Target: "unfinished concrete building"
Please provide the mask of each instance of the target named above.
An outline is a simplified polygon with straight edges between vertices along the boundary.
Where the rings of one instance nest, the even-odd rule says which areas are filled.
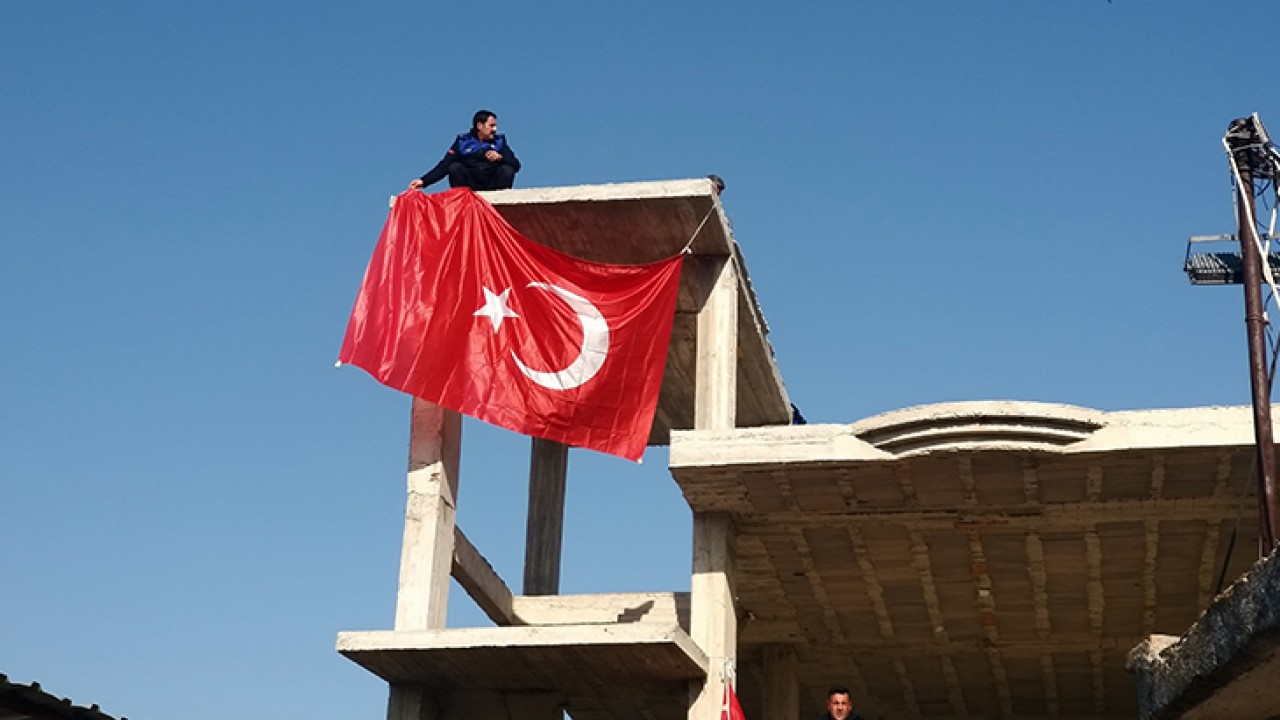
[[[736,668],[738,693],[750,720],[796,720],[820,715],[829,684],[848,684],[863,718],[1132,718],[1138,705],[1125,654],[1151,633],[1180,633],[1209,602],[1250,472],[1252,432],[1247,408],[1105,412],[1070,406],[1012,402],[957,403],[906,409],[843,425],[790,426],[791,409],[744,262],[716,192],[706,179],[668,182],[502,191],[485,195],[519,232],[568,253],[605,262],[639,263],[670,256],[695,237],[684,274],[652,442],[671,446],[670,471],[693,512],[690,591],[568,596],[557,594],[566,448],[533,441],[526,566],[520,595],[498,576],[454,522],[461,419],[455,413],[415,400],[399,595],[394,629],[339,634],[338,651],[389,683],[392,720],[506,718],[550,720],[566,712],[576,720],[719,720],[726,668]],[[445,608],[452,575],[498,627],[446,629]],[[1247,513],[1227,576],[1237,576],[1255,557],[1255,531]]]

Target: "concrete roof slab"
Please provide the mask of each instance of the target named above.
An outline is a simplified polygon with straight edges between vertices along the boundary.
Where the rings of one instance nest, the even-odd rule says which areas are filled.
[[[420,684],[438,690],[552,692],[564,697],[574,718],[611,718],[645,716],[661,720],[680,720],[687,706],[687,681],[706,677],[710,662],[680,627],[645,623],[454,629],[434,631],[400,631],[344,632],[338,636],[337,651],[390,683]]]
[[[736,529],[736,591],[741,607],[740,648],[747,659],[764,646],[794,645],[812,706],[819,709],[826,684],[849,684],[865,717],[1133,717],[1136,708],[1133,678],[1125,672],[1126,651],[1151,632],[1180,632],[1208,604],[1243,494],[1252,491],[1252,423],[1249,408],[1215,408],[1112,413],[1070,406],[1001,401],[915,407],[843,425],[677,432],[672,439],[671,472],[694,512],[729,513]],[[1245,521],[1233,547],[1228,574],[1242,572],[1252,561],[1255,524]]]

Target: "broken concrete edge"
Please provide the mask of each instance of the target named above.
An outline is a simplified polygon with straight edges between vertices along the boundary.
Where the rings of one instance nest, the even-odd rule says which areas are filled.
[[[1153,635],[1130,651],[1126,668],[1136,676],[1140,717],[1144,720],[1161,720],[1180,717],[1241,675],[1273,654],[1280,643],[1280,556],[1274,553],[1261,560],[1217,597],[1181,637]]]

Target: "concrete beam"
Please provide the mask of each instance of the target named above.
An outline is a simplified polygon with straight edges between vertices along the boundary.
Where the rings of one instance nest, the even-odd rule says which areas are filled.
[[[514,610],[513,594],[487,560],[469,540],[460,528],[455,528],[455,534],[452,576],[493,622],[500,626],[517,625],[523,624]]]
[[[992,402],[946,403],[890,412],[845,425],[776,426],[738,429],[701,427],[673,432],[670,464],[673,470],[722,465],[751,466],[838,462],[851,464],[874,463],[931,451],[965,448],[996,450],[1033,449],[1040,452],[1068,455],[1147,450],[1250,446],[1253,441],[1251,415],[1248,407],[1217,407],[1111,412],[1044,403],[1003,401]],[[916,439],[906,442],[901,435],[910,435]]]
[[[690,593],[618,593],[614,594],[594,594],[539,596],[521,596],[514,598],[513,610],[520,623],[535,626],[644,623],[664,625],[677,625],[688,632]]]
[[[970,511],[950,509],[888,512],[872,511],[853,511],[822,513],[781,511],[762,516],[748,515],[750,507],[743,508],[737,522],[739,529],[767,536],[780,536],[804,528],[842,527],[852,524],[864,527],[909,525],[919,530],[945,530],[972,527],[988,527],[993,529],[1046,531],[1055,528],[1079,528],[1094,524],[1100,515],[1109,519],[1190,520],[1234,517],[1239,499],[1220,498],[1056,503],[1052,505],[993,505]]]
[[[428,683],[443,687],[467,687],[492,690],[547,690],[587,692],[602,688],[666,683],[674,689],[675,684],[705,678],[709,664],[706,655],[681,628],[647,623],[624,624],[444,629],[440,630],[343,632],[338,635],[337,651],[395,686]]]

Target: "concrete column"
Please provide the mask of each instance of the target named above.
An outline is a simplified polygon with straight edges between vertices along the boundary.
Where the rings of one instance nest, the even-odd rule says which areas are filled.
[[[441,712],[439,720],[562,720],[565,698],[555,693],[543,692],[512,692],[459,690],[441,694]]]
[[[388,716],[405,720],[562,720],[566,699],[559,694],[547,692],[508,692],[488,690],[458,690],[433,692],[417,686],[402,686],[399,693],[393,693]]]
[[[445,627],[448,589],[452,562],[461,438],[461,419],[458,413],[415,398],[412,411],[407,498],[395,624],[395,630],[441,629]]]
[[[526,530],[526,547],[523,586],[523,595],[558,595],[562,552],[563,522],[567,472],[568,446],[554,441],[532,437],[529,484],[529,497]]]
[[[710,660],[709,675],[705,683],[691,683],[688,720],[719,720],[724,688],[723,675],[726,662],[737,663],[737,618],[733,587],[733,527],[731,518],[726,514],[695,514],[694,519],[694,550],[691,590],[690,635]]]
[[[695,429],[726,429],[736,427],[737,340],[738,318],[738,279],[735,265],[730,256],[696,256],[699,291],[702,303],[698,313],[695,406]]]
[[[453,553],[461,437],[461,419],[458,413],[415,398],[412,409],[405,522],[394,628],[399,631],[443,629],[445,625],[449,584]],[[387,720],[436,720],[435,700],[426,689],[414,685],[391,685]]]
[[[773,720],[799,720],[799,687],[796,671],[796,654],[793,648],[788,646],[768,646],[763,649],[764,693],[764,708],[763,717]]]
[[[736,663],[737,620],[733,589],[733,527],[731,517],[726,514],[695,514],[693,521],[693,573],[691,585],[690,636],[710,659],[709,675],[705,683],[691,683],[688,720],[719,720],[724,690],[723,672],[727,661]],[[736,426],[737,337],[738,319],[738,277],[731,257],[696,256],[699,295],[702,302],[698,314],[695,408],[695,429],[730,429]]]
[[[415,685],[391,685],[387,714],[388,720],[441,720],[441,716],[436,705],[434,696],[426,687]]]

